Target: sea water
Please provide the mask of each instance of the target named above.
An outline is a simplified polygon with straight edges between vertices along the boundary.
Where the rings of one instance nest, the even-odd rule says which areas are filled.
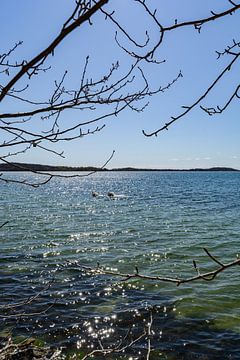
[[[173,278],[188,278],[217,268],[218,264],[211,259],[203,249],[207,248],[209,252],[221,262],[227,263],[237,259],[239,252],[240,213],[240,172],[199,172],[161,172],[142,171],[134,172],[105,172],[78,178],[55,178],[47,184],[36,189],[25,185],[0,182],[0,225],[9,222],[0,229],[0,337],[9,333],[16,339],[34,337],[46,345],[63,348],[63,353],[83,355],[101,346],[114,349],[118,345],[126,350],[101,358],[118,359],[145,359],[150,350],[150,359],[240,359],[240,333],[239,266],[223,271],[214,281],[201,280],[177,286],[173,283],[145,280],[134,277],[129,280],[117,276],[92,273],[88,268],[96,268],[116,272]],[[33,181],[42,180],[37,175],[25,173],[4,173],[5,177]],[[113,200],[106,195],[110,191],[122,196]],[[92,197],[92,191],[96,191],[103,196]],[[8,309],[8,304],[16,304]]]

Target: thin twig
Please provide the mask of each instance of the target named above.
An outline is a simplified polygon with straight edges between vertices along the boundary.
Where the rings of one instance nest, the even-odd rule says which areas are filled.
[[[182,284],[187,283],[193,282],[201,280],[210,281],[214,279],[218,275],[222,272],[230,268],[240,265],[240,259],[235,260],[226,264],[224,264],[216,259],[208,250],[204,249],[210,259],[217,263],[219,266],[217,269],[203,273],[198,272],[197,276],[193,276],[188,278],[175,278],[159,276],[149,275],[145,275],[140,273],[138,267],[136,273],[124,273],[116,271],[112,271],[98,266],[95,268],[80,265],[74,261],[73,265],[76,265],[85,272],[86,272],[92,275],[109,275],[118,277],[122,278],[121,282],[126,282],[133,279],[138,279],[154,281],[159,281],[169,283],[174,283],[178,286]],[[195,262],[195,268],[197,268]]]

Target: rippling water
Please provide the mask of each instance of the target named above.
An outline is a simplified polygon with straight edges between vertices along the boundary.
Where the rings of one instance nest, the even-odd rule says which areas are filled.
[[[0,183],[0,224],[9,221],[0,231],[0,304],[25,301],[25,306],[11,309],[1,308],[0,337],[10,331],[15,338],[33,336],[41,342],[54,346],[63,346],[66,354],[76,353],[80,356],[99,346],[99,338],[104,347],[114,347],[121,338],[124,346],[141,337],[123,352],[102,357],[109,359],[144,359],[150,348],[150,359],[240,359],[239,350],[240,339],[239,272],[237,268],[229,269],[212,282],[200,282],[178,286],[171,284],[142,281],[135,279],[127,283],[108,275],[91,275],[81,270],[81,266],[102,266],[121,271],[134,273],[136,266],[141,274],[177,277],[190,277],[196,274],[193,264],[194,259],[202,271],[214,269],[215,265],[203,251],[204,247],[221,260],[227,262],[234,260],[239,251],[240,209],[240,172],[101,172],[90,177],[67,179],[55,179],[47,185],[34,189],[21,185]],[[111,200],[106,196],[108,191],[126,195],[122,199]],[[151,330],[151,337],[141,336],[146,327]],[[96,199],[91,196],[92,189],[103,195]],[[39,296],[30,303],[26,303],[28,298],[39,292]],[[21,177],[30,176],[23,173]]]

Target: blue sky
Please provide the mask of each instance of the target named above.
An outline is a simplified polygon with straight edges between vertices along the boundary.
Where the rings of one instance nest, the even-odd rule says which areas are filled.
[[[182,105],[189,105],[201,95],[231,58],[226,56],[217,61],[216,50],[222,51],[226,46],[231,44],[233,38],[238,41],[237,34],[240,16],[236,14],[203,26],[200,36],[192,27],[175,30],[166,34],[165,40],[157,52],[158,58],[167,60],[164,64],[143,66],[152,87],[164,86],[182,71],[183,77],[167,91],[151,97],[149,106],[141,114],[128,110],[106,121],[106,127],[99,133],[66,143],[58,144],[56,149],[65,153],[65,160],[35,148],[25,154],[12,158],[16,161],[33,162],[49,164],[61,164],[75,166],[101,166],[115,149],[116,153],[108,167],[121,167],[126,166],[156,168],[183,168],[225,166],[240,168],[240,141],[239,103],[236,99],[223,115],[209,116],[198,108],[157,136],[148,138],[142,134],[142,130],[153,131],[160,127],[172,116],[179,114]],[[68,68],[67,85],[72,88],[79,83],[86,55],[90,55],[88,75],[94,78],[104,75],[115,61],[119,60],[121,72],[130,65],[130,60],[122,50],[118,48],[114,40],[115,28],[101,16],[94,16],[92,27],[87,24],[70,35],[56,50],[54,56],[51,60],[52,70],[34,79],[28,94],[34,99],[42,99],[50,93],[55,79],[59,79]],[[5,51],[17,41],[22,40],[24,44],[15,52],[16,59],[29,59],[43,49],[56,35],[73,7],[73,1],[58,0],[26,1],[12,0],[2,0],[0,18],[1,42],[1,53]],[[158,18],[165,26],[173,24],[175,19],[183,21],[210,16],[210,9],[216,12],[229,8],[229,2],[216,0],[158,0]],[[117,8],[116,14],[131,33],[140,41],[145,38],[145,29],[149,31],[153,40],[157,37],[158,31],[132,0],[110,1],[106,9]],[[236,64],[232,71],[218,85],[205,101],[201,105],[210,106],[222,105],[231,94],[239,80],[240,65]],[[83,111],[62,114],[61,124],[73,123],[87,116]],[[18,105],[7,100],[1,106],[1,111],[18,111]],[[39,127],[41,121],[37,118],[32,121],[32,129]],[[147,3],[154,6],[157,2],[149,0]],[[26,84],[25,78],[21,85]]]

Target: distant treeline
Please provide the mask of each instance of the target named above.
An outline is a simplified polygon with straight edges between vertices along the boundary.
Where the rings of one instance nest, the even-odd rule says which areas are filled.
[[[117,168],[110,169],[87,166],[89,167],[79,167],[59,166],[55,166],[38,164],[22,163],[13,162],[8,164],[4,163],[0,163],[0,171],[27,171],[56,172],[54,171],[63,172],[67,171],[72,172],[80,172],[85,171],[83,172],[102,171],[240,171],[234,168],[226,167],[219,167],[203,168],[181,169],[159,169],[153,168],[155,169],[135,168],[131,167]]]
[[[203,168],[177,169],[155,169],[157,168],[151,169],[126,167],[124,168],[119,168],[111,169],[111,171],[162,171],[166,172],[167,171],[171,172],[175,171],[186,171],[184,172],[191,171],[240,171],[238,170],[233,168],[225,167],[219,167]]]
[[[4,163],[0,164],[0,171],[39,171],[44,172],[42,171],[49,172],[54,172],[56,171],[61,172],[70,171],[68,172],[75,171],[85,171],[89,172],[96,171],[104,171],[107,169],[102,169],[95,167],[78,167],[58,166],[44,165],[40,164],[20,163],[13,162],[8,164]]]

